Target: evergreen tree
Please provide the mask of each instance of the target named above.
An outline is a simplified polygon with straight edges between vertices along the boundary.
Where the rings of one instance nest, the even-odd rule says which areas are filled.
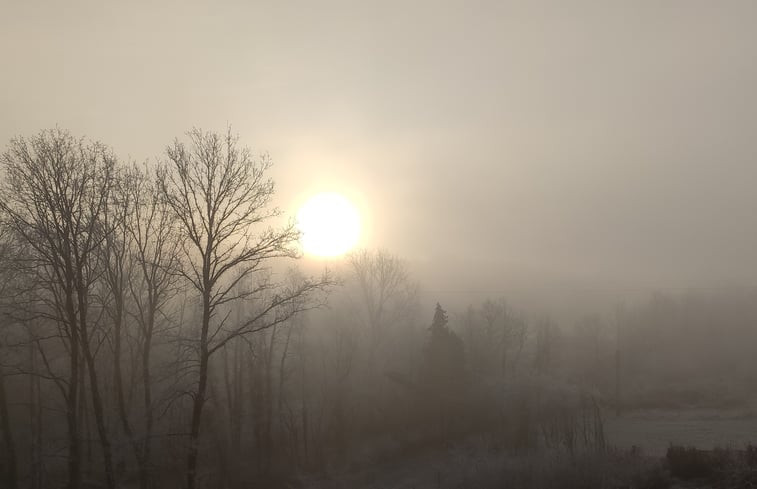
[[[424,352],[424,361],[422,375],[422,383],[428,395],[428,400],[436,406],[438,413],[439,434],[443,436],[448,432],[454,406],[459,405],[463,397],[462,391],[465,384],[465,366],[464,345],[460,339],[448,326],[448,317],[443,308],[437,303],[433,320],[429,329],[430,336]]]
[[[464,376],[464,348],[461,340],[448,326],[448,318],[445,310],[437,303],[432,323],[430,327],[430,336],[425,353],[425,380],[431,390],[446,391],[454,384],[461,382]]]

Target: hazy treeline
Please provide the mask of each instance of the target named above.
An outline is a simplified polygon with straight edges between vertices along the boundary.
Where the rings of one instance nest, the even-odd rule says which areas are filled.
[[[2,156],[3,173],[0,191],[3,289],[2,378],[8,385],[1,389],[5,482],[7,486],[49,487],[67,480],[67,487],[78,488],[93,478],[115,488],[126,478],[137,479],[141,488],[157,486],[164,472],[193,488],[202,480],[208,452],[202,450],[211,410],[219,405],[213,391],[222,387],[212,379],[220,358],[261,363],[265,346],[249,336],[290,323],[298,313],[319,305],[330,278],[310,279],[294,271],[284,273],[271,267],[274,262],[296,257],[297,232],[291,223],[277,228],[270,224],[280,213],[269,204],[275,188],[266,174],[270,160],[238,145],[236,136],[191,130],[184,141],[175,140],[155,165],[140,165],[119,160],[109,147],[55,129],[12,140]],[[238,352],[243,342],[251,351],[244,359]],[[244,365],[256,373],[261,366]]]
[[[2,486],[11,488],[80,487],[246,487],[257,481],[271,488],[283,477],[406,457],[470,436],[485,436],[493,448],[523,453],[546,446],[572,452],[605,449],[602,412],[648,405],[705,402],[688,394],[706,385],[723,389],[723,377],[731,380],[735,403],[751,381],[754,361],[748,353],[757,311],[748,293],[677,297],[656,296],[647,304],[621,308],[611,318],[591,317],[567,326],[547,317],[533,317],[500,299],[489,299],[461,311],[424,308],[407,262],[385,251],[359,251],[348,256],[335,274],[312,278],[290,267],[299,235],[291,223],[277,226],[279,212],[270,205],[275,188],[266,175],[271,160],[239,145],[236,136],[194,130],[170,144],[164,154],[148,165],[122,161],[106,146],[56,129],[11,141],[3,154],[0,187],[0,413]],[[682,386],[675,399],[661,395],[673,385]],[[723,399],[723,392],[712,390],[712,399]]]

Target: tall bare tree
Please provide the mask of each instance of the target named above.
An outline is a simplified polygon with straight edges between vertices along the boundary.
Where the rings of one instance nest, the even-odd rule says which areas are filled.
[[[17,452],[10,417],[8,397],[6,393],[4,368],[0,364],[0,429],[4,450],[6,454],[6,473],[4,478],[5,484],[9,489],[15,489],[19,487],[18,476]],[[4,336],[7,315],[3,309],[4,304],[9,298],[13,272],[11,262],[14,248],[12,239],[8,228],[3,225],[2,219],[0,219],[0,335]],[[0,336],[0,349],[4,348],[2,336]]]
[[[124,375],[122,361],[124,350],[126,311],[126,305],[128,297],[128,286],[132,269],[131,236],[129,230],[129,218],[133,204],[129,190],[131,176],[127,169],[119,168],[111,194],[109,205],[105,207],[102,217],[105,226],[109,231],[104,237],[100,252],[100,257],[102,264],[101,299],[104,310],[111,321],[112,328],[109,336],[111,340],[113,356],[113,385],[115,393],[116,409],[123,433],[131,444],[135,444],[133,430],[128,417],[124,387]]]
[[[2,159],[6,177],[0,190],[0,207],[5,213],[13,231],[31,251],[30,270],[37,278],[37,285],[45,292],[42,298],[49,318],[57,323],[69,360],[67,378],[56,377],[56,383],[66,401],[69,449],[68,462],[69,475],[68,488],[78,489],[81,481],[81,451],[77,413],[80,383],[79,373],[83,359],[89,373],[90,387],[108,487],[116,487],[112,459],[92,342],[96,340],[93,315],[90,310],[92,290],[100,272],[97,257],[99,249],[108,232],[102,217],[110,195],[116,161],[111,151],[101,143],[78,140],[65,131],[55,129],[42,132],[29,139],[17,138],[12,140]]]
[[[265,174],[272,164],[267,156],[254,157],[249,149],[239,147],[237,137],[228,130],[224,135],[193,129],[187,133],[187,144],[177,140],[167,149],[168,164],[158,175],[159,186],[181,229],[184,266],[181,273],[200,296],[201,317],[199,327],[190,343],[197,363],[197,383],[192,393],[192,408],[187,459],[187,489],[194,489],[196,485],[201,417],[208,390],[208,371],[210,357],[235,338],[273,327],[301,311],[314,306],[310,293],[322,290],[329,280],[306,280],[294,287],[282,285],[275,280],[270,268],[271,261],[280,258],[297,258],[294,244],[299,236],[292,223],[276,230],[266,223],[281,213],[270,205],[275,185]],[[238,322],[230,321],[230,304],[240,300],[249,300],[252,312]],[[239,289],[236,284],[249,279],[253,286]]]
[[[126,221],[132,244],[132,256],[137,269],[130,275],[128,286],[133,306],[132,316],[136,319],[141,376],[144,423],[142,434],[135,447],[135,454],[139,465],[141,489],[149,488],[152,478],[152,445],[154,417],[151,364],[154,338],[171,299],[177,292],[177,274],[181,241],[173,214],[156,183],[151,179],[146,171],[136,166],[131,170],[127,188],[131,203],[131,214]]]

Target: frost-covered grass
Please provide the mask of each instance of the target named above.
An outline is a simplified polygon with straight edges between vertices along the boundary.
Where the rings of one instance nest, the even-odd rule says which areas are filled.
[[[487,437],[477,437],[443,448],[430,445],[406,446],[407,440],[364,448],[359,457],[362,463],[330,471],[328,475],[311,476],[301,479],[301,487],[309,489],[385,488],[398,489],[549,489],[603,489],[618,488],[659,489],[670,487],[698,487],[695,481],[688,481],[683,485],[671,478],[665,457],[670,445],[710,450],[717,447],[741,450],[750,443],[757,442],[757,416],[750,410],[635,410],[616,418],[613,413],[605,413],[604,428],[608,446],[614,447],[604,452],[578,452],[572,455],[563,450],[542,450],[524,454],[495,450]]]
[[[719,411],[713,410],[651,410],[634,412],[618,417],[611,414],[606,415],[604,424],[606,437],[609,444],[625,449],[635,446],[640,447],[644,453],[653,456],[663,456],[670,444],[707,449],[718,447],[729,447],[742,448],[748,444],[757,442],[757,416],[753,412],[742,410]]]
[[[660,460],[645,458],[629,452],[610,451],[598,453],[569,454],[561,451],[543,451],[521,455],[491,450],[485,439],[473,439],[464,443],[395,461],[357,470],[347,470],[327,476],[312,477],[301,480],[301,487],[312,489],[345,489],[349,488],[388,489],[558,489],[599,489],[623,487],[646,489],[656,489],[665,485],[655,485],[655,478],[663,478]]]

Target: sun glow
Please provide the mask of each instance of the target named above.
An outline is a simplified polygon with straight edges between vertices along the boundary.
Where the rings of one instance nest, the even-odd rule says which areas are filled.
[[[358,243],[361,228],[360,215],[356,207],[345,197],[337,193],[321,193],[312,197],[303,204],[297,215],[297,225],[302,234],[301,243],[305,252],[312,255],[323,257],[336,257],[349,251]]]

